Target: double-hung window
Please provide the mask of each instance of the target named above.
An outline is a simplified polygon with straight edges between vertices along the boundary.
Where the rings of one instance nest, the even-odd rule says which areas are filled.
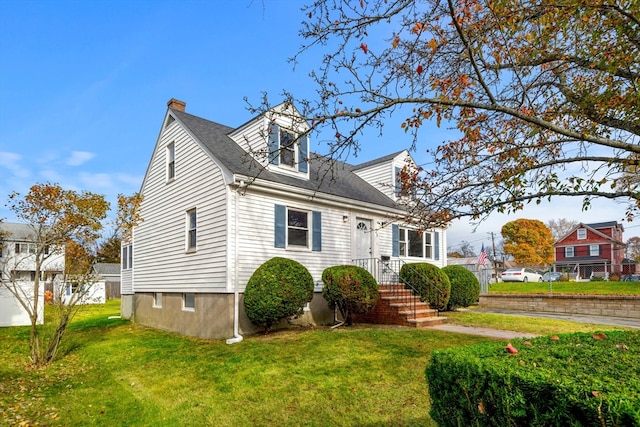
[[[577,231],[577,239],[581,239],[580,240],[588,238],[587,237],[587,230],[584,228],[579,228]]]
[[[307,248],[309,245],[309,213],[310,212],[292,209],[288,209],[287,214],[287,245]]]
[[[590,256],[594,256],[596,257],[600,255],[600,246],[596,244],[594,245],[590,245],[589,249],[590,253]]]
[[[275,205],[275,225],[274,246],[278,248],[303,249],[310,249],[313,251],[322,251],[322,216],[320,211],[312,211],[279,205]]]
[[[304,174],[308,173],[308,155],[309,139],[307,134],[298,135],[295,131],[287,130],[275,123],[269,124],[268,145],[268,160],[270,164],[281,167],[289,173],[294,173],[299,172]]]
[[[166,148],[166,161],[167,171],[166,169],[167,182],[172,181],[175,177],[175,143],[171,142]]]
[[[187,211],[186,219],[187,223],[186,238],[186,248],[188,252],[196,250],[197,244],[197,213],[195,208]]]
[[[122,257],[121,255],[122,268],[123,270],[127,270],[132,268],[133,260],[133,255],[132,244],[127,244],[122,246]]]
[[[568,258],[573,257],[575,256],[574,251],[574,247],[565,247],[565,257]]]

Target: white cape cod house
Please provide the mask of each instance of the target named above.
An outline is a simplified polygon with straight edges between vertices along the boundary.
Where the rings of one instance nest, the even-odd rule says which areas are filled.
[[[442,267],[446,262],[446,236],[444,228],[421,232],[406,225],[406,194],[396,185],[399,169],[416,166],[406,150],[359,165],[352,165],[318,156],[309,152],[308,126],[291,105],[283,104],[237,128],[232,128],[186,113],[184,102],[171,99],[141,187],[143,199],[140,212],[143,220],[133,231],[131,240],[123,245],[121,283],[122,315],[143,324],[188,335],[209,338],[227,338],[256,330],[243,312],[242,293],[251,275],[264,262],[276,256],[297,260],[308,269],[316,282],[315,295],[300,323],[327,324],[335,319],[321,295],[323,270],[330,266],[356,263],[371,266],[368,260],[403,261],[426,261]]]

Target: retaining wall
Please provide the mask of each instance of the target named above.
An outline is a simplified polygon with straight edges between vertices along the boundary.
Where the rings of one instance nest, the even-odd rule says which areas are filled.
[[[524,311],[591,315],[640,319],[640,296],[602,296],[580,295],[542,295],[486,294],[480,296],[479,305],[483,308],[489,308]]]

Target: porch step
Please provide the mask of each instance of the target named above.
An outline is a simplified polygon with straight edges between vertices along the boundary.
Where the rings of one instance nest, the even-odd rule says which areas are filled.
[[[411,290],[403,289],[401,285],[381,285],[379,289],[380,295],[380,299],[372,311],[366,315],[359,315],[354,317],[356,322],[383,324],[393,324],[423,328],[442,324],[446,322],[446,318],[439,316],[438,310],[430,308],[429,304],[421,301],[418,297],[412,294]]]
[[[413,325],[417,328],[424,328],[439,325],[445,324],[447,319],[448,318],[439,316],[437,317],[432,317],[422,318],[410,319],[406,321]]]

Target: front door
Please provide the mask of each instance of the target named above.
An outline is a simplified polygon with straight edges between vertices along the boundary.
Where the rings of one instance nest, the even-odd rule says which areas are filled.
[[[372,257],[372,244],[371,221],[367,219],[357,218],[356,221],[356,259],[367,259]]]

